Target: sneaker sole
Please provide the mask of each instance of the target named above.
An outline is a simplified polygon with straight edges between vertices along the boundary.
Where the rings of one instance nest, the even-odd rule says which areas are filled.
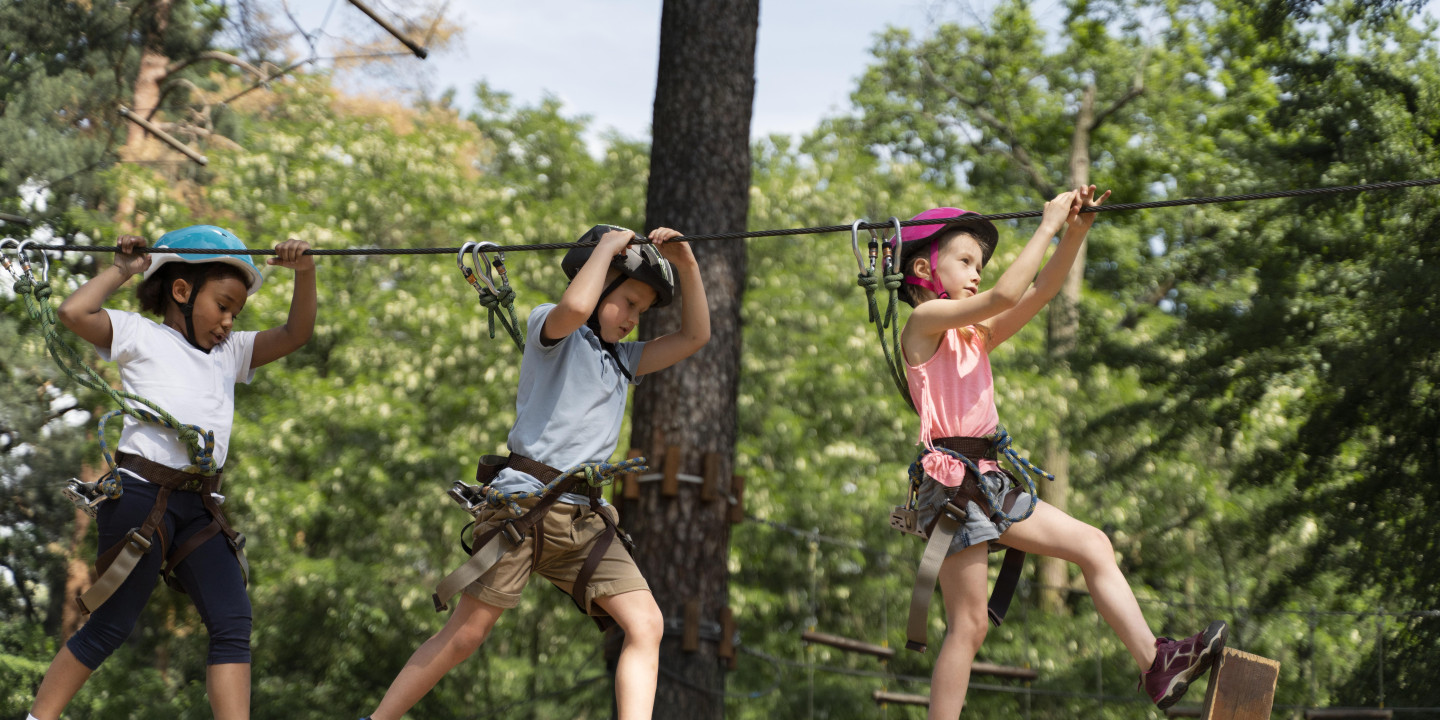
[[[1189,685],[1210,669],[1216,656],[1225,646],[1228,635],[1228,625],[1223,621],[1214,621],[1206,630],[1203,636],[1205,646],[1196,664],[1177,676],[1160,700],[1156,704],[1159,709],[1167,709],[1180,700],[1189,689]]]

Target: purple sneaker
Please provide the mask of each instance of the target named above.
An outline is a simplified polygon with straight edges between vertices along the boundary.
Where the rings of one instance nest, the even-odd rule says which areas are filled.
[[[1223,621],[1214,621],[1205,631],[1179,641],[1163,637],[1156,640],[1156,656],[1151,668],[1142,674],[1140,689],[1144,690],[1161,710],[1169,708],[1184,696],[1190,685],[1207,671],[1224,646],[1228,635],[1228,625]]]

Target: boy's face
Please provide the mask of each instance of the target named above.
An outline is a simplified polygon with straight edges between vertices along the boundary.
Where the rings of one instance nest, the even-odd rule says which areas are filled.
[[[614,344],[630,334],[638,324],[640,314],[648,310],[658,297],[656,291],[649,285],[639,280],[629,279],[602,300],[598,309],[601,339]]]
[[[245,284],[235,277],[226,276],[210,279],[202,285],[194,306],[192,315],[196,343],[207,351],[225,340],[231,332],[234,322],[245,305],[248,296]],[[183,304],[188,298],[192,288],[183,280],[176,280],[172,288],[172,294],[177,304]],[[184,332],[182,318],[180,331]]]

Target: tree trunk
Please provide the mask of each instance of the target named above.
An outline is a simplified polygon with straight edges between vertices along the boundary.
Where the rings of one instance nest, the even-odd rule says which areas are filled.
[[[665,497],[660,483],[644,483],[639,498],[623,507],[625,523],[637,537],[636,560],[647,578],[667,624],[654,716],[658,718],[722,718],[725,671],[716,655],[719,617],[728,603],[728,501],[736,434],[741,338],[740,309],[746,274],[746,249],[743,241],[698,243],[694,248],[708,296],[712,330],[710,342],[690,359],[646,379],[637,389],[632,419],[632,444],[644,450],[653,469],[663,468],[665,447],[681,448],[679,473],[697,476],[706,473],[706,454],[713,454],[711,469],[718,482],[716,499],[702,501],[700,485],[681,482],[676,496]],[[754,87],[754,62],[759,0],[666,0],[662,14],[660,59],[655,103],[646,228],[671,227],[689,233],[745,230],[751,173],[750,124]],[[641,325],[642,338],[654,338],[679,328],[678,304],[644,314]],[[682,649],[687,603],[698,610],[699,648],[688,652]]]
[[[170,59],[163,52],[165,33],[168,27],[172,0],[153,0],[151,11],[153,18],[145,27],[139,67],[134,83],[130,104],[133,111],[142,117],[152,119],[157,110],[160,98],[160,83],[166,77]],[[119,119],[128,126],[126,142],[120,153],[121,161],[132,162],[153,159],[163,151],[157,141],[135,123]],[[132,221],[136,203],[132,194],[121,194],[115,218],[122,232],[133,232],[137,224]]]
[[[1053,371],[1064,383],[1070,379],[1068,357],[1077,345],[1078,313],[1088,241],[1081,245],[1060,292],[1049,304],[1047,319],[1047,350],[1052,362]],[[1069,476],[1070,456],[1068,443],[1058,428],[1068,424],[1058,421],[1046,435],[1044,468],[1056,477],[1053,481],[1044,484],[1042,494],[1046,502],[1063,512],[1069,512],[1070,481]],[[1078,188],[1089,184],[1090,138],[1095,115],[1096,85],[1086,87],[1075,125],[1070,158],[1070,188]],[[1057,558],[1041,557],[1040,561],[1041,605],[1046,612],[1057,613],[1064,610],[1068,583],[1068,562]]]

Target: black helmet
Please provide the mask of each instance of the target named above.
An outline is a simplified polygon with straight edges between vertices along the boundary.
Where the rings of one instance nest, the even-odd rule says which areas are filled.
[[[601,296],[601,300],[626,279],[634,279],[645,283],[655,290],[657,297],[651,308],[665,307],[673,300],[678,284],[675,271],[671,263],[662,256],[654,245],[630,245],[624,254],[614,256],[610,265],[622,272],[622,279],[606,288]],[[567,277],[572,280],[589,259],[594,250],[594,244],[571,249],[562,259],[562,268]],[[625,228],[609,225],[596,225],[576,240],[581,243],[597,243],[604,234],[614,231],[625,232]]]

